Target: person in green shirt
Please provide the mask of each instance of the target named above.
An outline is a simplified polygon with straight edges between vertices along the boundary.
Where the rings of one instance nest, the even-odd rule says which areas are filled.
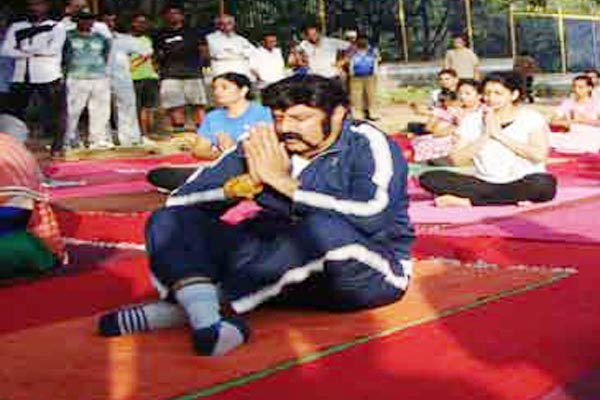
[[[76,131],[79,119],[83,110],[87,107],[89,112],[89,140],[91,148],[107,148],[115,146],[109,138],[107,127],[110,116],[110,85],[107,68],[111,42],[104,36],[91,30],[95,19],[93,14],[86,9],[76,15],[77,29],[73,31],[68,32],[64,50],[64,62],[66,67],[67,83],[67,100],[68,120],[67,139],[69,147],[77,147],[79,143],[79,138]]]
[[[138,42],[143,52],[131,54],[131,76],[134,84],[140,124],[142,134],[145,136],[151,132],[154,125],[154,117],[155,111],[158,106],[159,94],[158,74],[154,64],[153,54],[154,52],[152,39],[147,35],[148,27],[148,20],[146,15],[142,13],[137,13],[132,16],[131,25],[131,33]]]

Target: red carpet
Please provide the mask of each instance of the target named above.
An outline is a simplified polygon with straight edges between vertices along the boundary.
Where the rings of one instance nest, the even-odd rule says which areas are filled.
[[[447,315],[477,307],[487,302],[545,285],[566,276],[564,271],[525,269],[480,269],[424,260],[417,265],[417,275],[407,297],[398,303],[378,309],[358,313],[332,314],[320,312],[264,310],[250,315],[254,336],[250,343],[229,356],[217,359],[204,359],[192,355],[187,332],[183,329],[114,339],[104,339],[93,335],[94,321],[90,318],[79,318],[2,335],[0,342],[2,393],[12,400],[42,398],[51,392],[54,399],[160,399],[176,397],[185,393],[206,394],[222,387],[213,385],[244,376],[244,380],[229,383],[234,386],[279,371],[284,375],[297,359],[307,361],[344,350],[351,353],[366,346],[360,344]],[[358,363],[344,366],[343,371],[357,378],[361,375],[355,368],[367,366],[370,360],[365,359]],[[380,357],[388,363],[395,359],[409,366],[403,354],[389,351]],[[288,394],[294,398],[307,388]],[[278,398],[274,394],[255,398]],[[331,359],[326,357],[311,366]],[[430,351],[424,347],[422,355]]]
[[[564,217],[568,230],[561,230],[562,213],[558,209],[522,213],[527,222],[551,225],[552,233],[521,229],[514,217],[491,220],[499,226],[479,226],[491,232],[473,232],[479,236],[444,236],[446,227],[418,236],[414,254],[420,257],[437,256],[506,266],[523,264],[550,267],[576,267],[579,273],[554,284],[399,331],[298,366],[285,365],[279,372],[220,393],[217,385],[213,398],[224,399],[322,398],[369,399],[536,399],[589,373],[600,365],[600,329],[597,262],[600,251],[596,241],[592,202],[583,214],[567,205]],[[191,395],[178,398],[191,399],[213,392],[194,391],[252,371],[241,369],[241,359],[264,360],[292,350],[292,357],[310,353],[312,345],[354,327],[343,319],[318,322],[310,313],[280,319],[273,310],[253,316],[253,325],[271,339],[259,351],[256,339],[230,359],[212,360],[209,366],[191,355],[187,337],[181,330],[110,341],[92,337],[93,320],[82,317],[125,302],[154,295],[147,277],[145,259],[132,250],[128,257],[81,271],[83,277],[67,275],[14,287],[8,292],[0,288],[0,304],[12,312],[0,326],[4,341],[0,342],[0,376],[0,394],[10,393],[9,399],[48,397],[93,399],[170,398],[191,391]],[[113,212],[89,213],[90,202],[58,213],[70,236],[90,240],[142,243],[144,222],[156,199],[140,201],[148,206],[142,214],[131,213],[139,208],[107,207]],[[600,188],[598,157],[585,157],[551,167],[562,171],[558,181],[587,188]],[[434,304],[433,297],[460,299],[453,295],[466,288],[460,303],[479,305],[477,299],[488,296],[472,289],[463,278],[420,292],[422,304]],[[392,313],[380,319],[370,317],[359,327],[380,330],[390,322],[402,324],[403,312]],[[467,281],[474,279],[495,293],[504,290],[496,281],[468,274]],[[519,239],[498,232],[500,226],[526,236]],[[576,223],[579,217],[591,232],[578,231]],[[561,236],[574,239],[583,236],[591,240],[550,241]],[[274,364],[260,364],[258,371]],[[48,358],[48,348],[55,350]]]
[[[64,267],[52,277],[29,282],[22,282],[7,286],[0,287],[0,309],[11,311],[4,314],[0,324],[0,333],[9,332],[26,328],[86,315],[134,301],[139,301],[155,295],[155,291],[150,281],[145,253],[132,250],[123,250],[99,249],[82,246],[68,248],[72,259],[72,265]],[[0,378],[0,390],[2,386]]]

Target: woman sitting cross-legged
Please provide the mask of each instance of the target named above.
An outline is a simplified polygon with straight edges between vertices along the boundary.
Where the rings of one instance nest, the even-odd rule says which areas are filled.
[[[481,86],[480,82],[470,79],[461,79],[458,84],[457,88],[458,96],[458,104],[454,104],[447,106],[434,108],[432,116],[426,125],[426,129],[430,134],[418,136],[411,142],[415,152],[414,160],[417,162],[427,162],[431,164],[447,164],[446,158],[456,143],[456,130],[462,120],[468,115],[478,110],[481,106]]]
[[[209,112],[198,130],[197,134],[187,135],[180,138],[191,148],[192,154],[201,159],[216,159],[224,152],[235,147],[239,138],[257,124],[271,124],[273,120],[269,109],[256,102],[251,101],[252,97],[250,79],[244,75],[236,73],[225,73],[214,77],[212,85],[215,101],[218,107]],[[149,173],[148,178],[151,183],[160,188],[170,191],[182,185],[197,169],[188,167],[179,168],[173,167],[158,168]]]
[[[566,133],[560,132],[553,132],[550,137],[550,143],[552,147],[560,151],[585,152],[597,152],[600,148],[600,99],[593,95],[594,84],[591,78],[586,75],[577,75],[572,82],[572,93],[570,97],[565,99],[555,111],[551,121],[552,125],[562,131],[567,131]]]
[[[474,165],[474,176],[447,171],[432,171],[422,174],[419,179],[422,187],[435,196],[436,206],[506,205],[527,202],[545,202],[553,199],[556,192],[556,179],[546,171],[545,165],[549,149],[548,138],[549,127],[541,114],[535,111],[522,107],[519,103],[525,92],[523,80],[521,76],[513,72],[504,72],[488,75],[483,82],[485,108],[466,117],[457,129],[458,142],[449,157],[453,165],[460,166]]]

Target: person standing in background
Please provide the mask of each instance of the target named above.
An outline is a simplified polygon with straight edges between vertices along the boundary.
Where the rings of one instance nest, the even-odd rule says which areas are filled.
[[[110,117],[110,85],[108,77],[108,59],[110,52],[110,43],[108,39],[99,33],[92,32],[95,16],[87,9],[83,9],[75,16],[77,23],[77,30],[69,32],[64,50],[67,80],[68,125],[67,138],[70,147],[78,147],[80,140],[77,130],[78,123],[83,110],[87,107],[89,116],[89,136],[90,148],[95,149],[111,148],[115,145],[110,141],[107,129]]]
[[[307,24],[303,30],[305,38],[299,45],[299,49],[306,55],[309,69],[311,74],[319,75],[328,78],[340,78],[342,71],[340,66],[338,66],[338,61],[341,59],[340,54],[350,46],[350,43],[342,40],[321,35],[320,29],[317,24]]]
[[[160,99],[162,107],[167,110],[170,118],[173,132],[180,133],[185,131],[185,106],[190,105],[194,107],[194,120],[196,127],[200,125],[205,115],[205,107],[207,103],[207,98],[202,71],[205,61],[201,55],[201,49],[205,42],[204,38],[197,29],[185,27],[185,17],[183,8],[179,5],[169,4],[162,10],[162,16],[166,24],[165,28],[159,30],[155,42],[156,57],[158,62],[160,79]]]
[[[285,77],[285,64],[281,49],[279,48],[276,34],[272,32],[267,32],[263,34],[262,46],[258,48],[251,60],[251,68],[252,72],[257,79],[257,85],[258,89],[262,89],[272,83],[279,81]]]
[[[114,101],[113,113],[116,110],[117,128],[117,133],[120,144],[128,146],[141,143],[141,138],[137,115],[135,92],[131,76],[129,55],[142,52],[139,43],[133,36],[121,33],[116,31],[117,21],[117,16],[113,13],[108,12],[103,15],[103,22],[110,28],[112,35],[112,42],[108,65],[111,90]]]
[[[67,32],[77,29],[77,24],[75,16],[83,9],[90,9],[87,0],[66,0],[63,16],[60,22],[64,27]],[[111,32],[108,26],[104,22],[98,21],[94,21],[91,32],[100,34],[108,39],[112,38]]]
[[[365,119],[374,121],[378,119],[375,114],[375,99],[377,87],[377,72],[379,60],[379,54],[376,48],[369,45],[368,40],[365,36],[360,36],[356,43],[356,48],[353,54],[349,59],[349,71],[350,77],[349,81],[351,106],[354,118],[359,119]]]
[[[37,93],[44,105],[42,109],[42,122],[44,133],[52,138],[51,153],[54,157],[62,154],[65,129],[64,117],[65,111],[65,93],[61,66],[62,60],[62,53],[66,35],[64,27],[48,17],[49,5],[48,0],[28,0],[27,4],[29,12],[28,19],[10,25],[6,34],[0,54],[15,60],[14,68],[8,101],[11,108],[17,112],[16,117],[21,120],[25,120],[25,112],[33,95]]]
[[[148,20],[146,15],[138,12],[133,15],[131,21],[131,32],[139,47],[139,52],[135,52],[130,56],[131,68],[131,75],[134,86],[140,126],[143,138],[147,138],[154,128],[155,114],[159,104],[159,93],[158,74],[155,67],[153,56],[154,52],[152,40],[148,34]]]
[[[231,72],[244,75],[250,78],[253,77],[250,70],[250,61],[256,49],[246,38],[236,33],[235,28],[235,20],[233,16],[225,14],[216,19],[216,24],[217,30],[206,37],[211,63],[211,68],[213,76],[217,76],[226,73]]]
[[[479,64],[479,59],[472,49],[468,47],[466,39],[461,35],[455,35],[453,38],[453,49],[448,50],[445,57],[444,66],[445,69],[454,69],[460,79],[471,79],[480,80]]]

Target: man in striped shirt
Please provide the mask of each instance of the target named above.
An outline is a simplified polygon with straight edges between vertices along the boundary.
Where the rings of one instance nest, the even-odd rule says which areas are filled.
[[[384,133],[371,125],[349,119],[347,95],[338,81],[313,75],[287,78],[266,88],[261,97],[273,113],[275,125],[253,128],[241,144],[227,152],[213,165],[200,170],[170,196],[165,207],[154,213],[148,225],[147,244],[153,273],[161,284],[167,288],[173,303],[165,301],[118,310],[102,317],[99,324],[101,335],[112,336],[182,324],[187,320],[193,328],[193,342],[200,355],[223,355],[248,340],[249,329],[241,319],[221,315],[218,300],[226,300],[237,313],[245,313],[266,302],[339,311],[356,310],[388,304],[401,298],[407,289],[411,273],[410,250],[414,235],[407,213],[408,199],[406,191],[407,165],[398,148],[389,141]],[[247,208],[249,198],[255,202],[245,220],[232,225],[227,216],[233,206]]]

